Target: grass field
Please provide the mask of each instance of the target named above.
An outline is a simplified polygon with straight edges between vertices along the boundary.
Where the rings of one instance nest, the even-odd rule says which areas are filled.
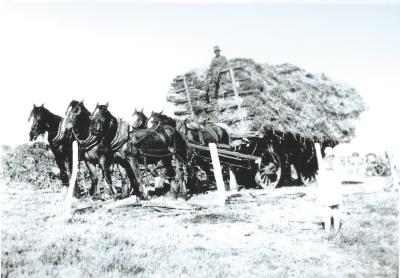
[[[398,277],[399,230],[398,221],[398,189],[393,187],[385,189],[385,178],[368,178],[362,183],[340,185],[343,193],[342,216],[343,225],[340,232],[335,235],[326,233],[319,224],[321,211],[318,202],[316,186],[283,188],[270,190],[243,190],[224,207],[218,207],[216,191],[198,195],[187,201],[173,201],[161,197],[147,203],[156,202],[177,208],[173,209],[157,206],[137,206],[115,208],[110,210],[99,208],[75,214],[71,223],[65,223],[62,219],[62,199],[59,193],[33,190],[26,184],[2,184],[1,216],[2,230],[1,235],[2,277],[131,277],[135,275],[141,277]],[[77,206],[89,201],[74,202]]]

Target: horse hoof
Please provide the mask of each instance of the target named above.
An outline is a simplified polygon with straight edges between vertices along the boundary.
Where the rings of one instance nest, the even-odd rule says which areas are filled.
[[[96,201],[97,200],[101,200],[102,198],[103,197],[99,194],[94,194],[92,195],[91,196],[92,200]]]
[[[100,199],[102,201],[112,200],[116,200],[116,197],[111,195],[107,195],[105,194],[101,196]]]
[[[147,193],[141,193],[139,197],[137,197],[143,200],[149,200],[150,199],[150,195]]]

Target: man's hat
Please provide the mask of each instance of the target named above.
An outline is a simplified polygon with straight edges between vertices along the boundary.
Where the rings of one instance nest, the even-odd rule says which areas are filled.
[[[214,46],[214,52],[217,51],[221,51],[219,47],[220,46]]]

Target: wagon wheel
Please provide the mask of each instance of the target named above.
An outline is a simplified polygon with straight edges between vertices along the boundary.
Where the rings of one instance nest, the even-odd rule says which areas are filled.
[[[374,163],[373,168],[372,166],[372,171],[375,176],[383,176],[385,174],[385,170],[386,170],[384,165],[381,163]]]
[[[260,166],[255,176],[255,180],[257,185],[265,189],[268,188],[275,188],[278,184],[281,178],[281,165],[280,160],[278,155],[274,152],[273,155],[275,159],[275,162],[270,162],[266,165],[262,163],[259,164]]]

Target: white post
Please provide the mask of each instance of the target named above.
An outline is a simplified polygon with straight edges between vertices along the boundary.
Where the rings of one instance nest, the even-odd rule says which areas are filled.
[[[72,145],[73,157],[72,164],[73,162],[72,172],[71,176],[68,190],[65,202],[65,220],[69,221],[72,217],[72,199],[74,191],[76,180],[77,179],[78,165],[79,161],[78,160],[78,145],[77,141],[73,141]]]
[[[226,197],[225,187],[224,184],[222,172],[218,155],[217,147],[215,143],[209,143],[209,147],[214,171],[214,174],[217,186],[218,196],[218,201],[221,206],[225,205]]]
[[[317,157],[318,163],[318,171],[317,182],[319,194],[318,198],[321,206],[322,205],[323,218],[325,229],[325,231],[331,231],[338,232],[340,224],[340,212],[339,207],[340,199],[339,180],[338,173],[334,173],[333,170],[328,172],[326,162],[322,158],[320,144],[315,142],[315,149]]]

